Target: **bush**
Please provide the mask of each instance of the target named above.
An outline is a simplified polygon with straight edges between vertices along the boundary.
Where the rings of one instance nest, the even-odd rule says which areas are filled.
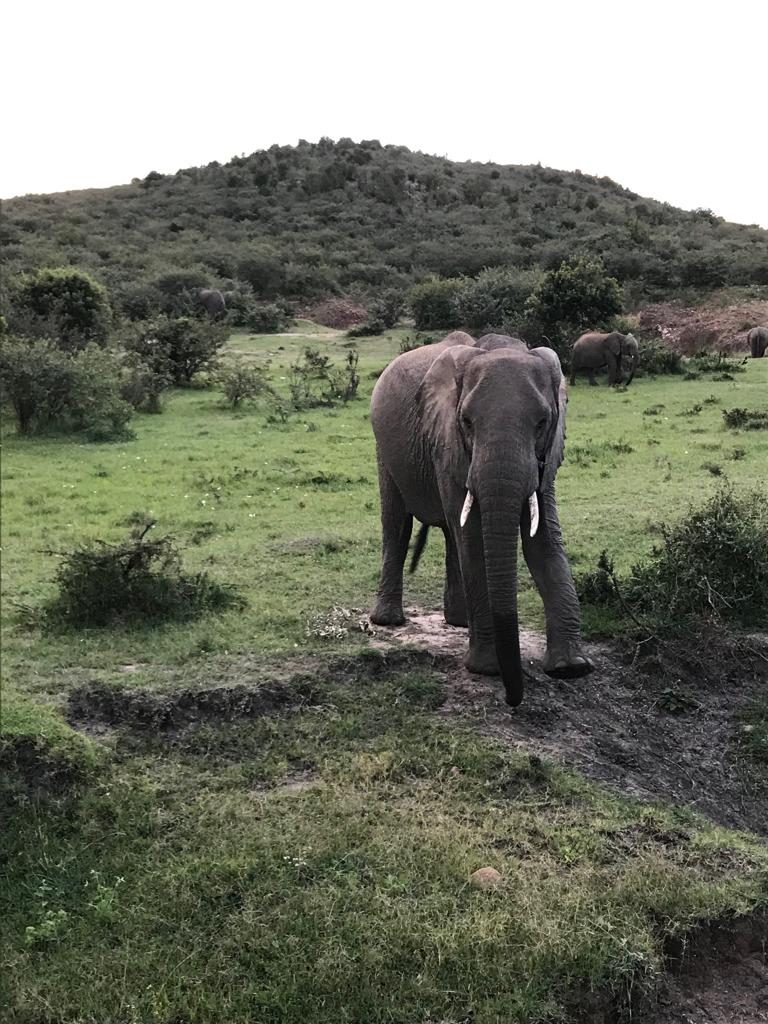
[[[401,293],[396,291],[388,291],[370,304],[367,322],[351,329],[347,332],[350,338],[380,335],[396,325],[404,309],[404,299]]]
[[[62,348],[68,351],[80,350],[90,343],[104,345],[112,318],[106,290],[85,272],[70,267],[42,269],[21,279],[13,289],[11,325],[18,331],[36,337],[51,337]]]
[[[187,317],[176,318],[160,317],[155,320],[137,326],[125,341],[126,349],[136,354],[157,375],[168,378],[177,385],[188,385],[197,373],[215,368],[218,353],[228,338],[228,328],[223,325]]]
[[[683,366],[682,357],[670,347],[656,339],[639,341],[639,364],[636,376],[649,376],[683,374]]]
[[[3,398],[13,409],[19,433],[28,434],[48,428],[74,432],[84,431],[90,440],[110,440],[130,437],[127,425],[133,413],[131,406],[122,396],[122,369],[118,355],[94,345],[75,353],[66,353],[47,340],[30,341],[17,339],[6,339],[0,352],[0,388]]]
[[[622,311],[622,292],[617,280],[607,275],[602,260],[584,256],[562,261],[557,268],[547,272],[526,303],[526,316],[541,327],[542,332],[549,337],[561,358],[567,358],[572,340],[587,329],[605,326]]]
[[[220,370],[217,377],[217,381],[224,393],[228,403],[235,409],[244,401],[252,400],[264,395],[274,395],[273,391],[264,368],[250,365],[238,359]]]
[[[121,387],[121,397],[135,409],[155,414],[162,413],[162,396],[171,385],[172,381],[169,375],[155,371],[152,366],[144,362],[136,352],[127,352],[123,364]]]
[[[709,373],[714,374],[729,374],[745,372],[744,359],[740,362],[729,358],[721,352],[712,353],[704,351],[687,360],[686,365],[688,373],[698,376]]]
[[[285,330],[290,318],[283,307],[275,303],[250,303],[237,318],[232,318],[232,322],[245,327],[251,332],[259,334],[274,334]]]
[[[768,411],[762,410],[749,410],[745,408],[736,407],[730,410],[723,410],[723,417],[727,428],[734,429],[768,429]]]
[[[356,396],[360,381],[357,367],[359,355],[356,349],[350,349],[347,354],[344,367],[340,368],[334,365],[329,357],[321,354],[317,349],[306,347],[302,356],[291,368],[289,379],[289,387],[293,408],[298,411],[319,406],[333,406],[339,401],[346,403]]]
[[[699,509],[691,509],[687,517],[675,526],[661,526],[662,544],[655,548],[652,559],[634,567],[627,589],[627,599],[660,621],[675,624],[692,617],[714,617],[748,627],[761,624],[768,614],[768,494],[757,491],[738,495],[728,486],[723,486]]]
[[[245,604],[232,587],[214,582],[204,571],[191,575],[183,573],[180,555],[169,536],[149,540],[146,536],[155,523],[150,520],[119,545],[98,541],[87,543],[63,555],[55,577],[58,593],[43,609],[43,619],[47,624],[61,628],[101,627],[115,624],[152,626],[168,620],[190,620],[208,612],[215,612]]]
[[[444,278],[432,277],[412,289],[409,294],[408,302],[412,312],[417,330],[429,330],[458,327],[461,323],[456,306],[457,299],[464,285],[464,278]]]
[[[493,330],[514,330],[523,323],[525,305],[541,276],[534,271],[498,267],[484,270],[474,279],[466,278],[454,298],[457,318],[461,325],[480,334]]]

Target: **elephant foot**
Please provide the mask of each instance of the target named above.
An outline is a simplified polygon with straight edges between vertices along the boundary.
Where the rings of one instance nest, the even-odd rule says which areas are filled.
[[[496,676],[500,674],[500,670],[496,653],[495,647],[474,647],[470,644],[470,648],[464,662],[466,669],[470,672],[474,674],[490,676]]]
[[[376,625],[389,626],[400,626],[404,624],[406,620],[403,610],[402,605],[389,604],[382,602],[378,602],[370,615],[370,621]]]
[[[468,626],[468,618],[465,612],[449,611],[447,608],[444,612],[444,617],[446,624],[453,626],[467,628]]]
[[[594,671],[594,666],[590,659],[580,652],[578,648],[548,648],[542,666],[545,673],[552,678],[565,679],[575,679],[586,675]]]

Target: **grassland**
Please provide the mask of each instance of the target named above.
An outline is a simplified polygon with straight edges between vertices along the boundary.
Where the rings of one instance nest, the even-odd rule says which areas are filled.
[[[560,1021],[593,990],[621,995],[655,983],[665,938],[699,920],[746,911],[767,901],[768,852],[763,841],[717,828],[687,812],[624,801],[569,774],[480,738],[466,723],[437,714],[442,692],[428,668],[389,673],[370,659],[353,611],[346,636],[321,640],[310,624],[336,607],[365,610],[376,585],[379,540],[376,483],[367,401],[376,373],[398,352],[402,331],[360,343],[361,400],[271,425],[260,408],[233,413],[213,390],[177,392],[162,416],[141,416],[134,441],[115,445],[80,444],[62,438],[6,439],[3,473],[3,755],[20,751],[31,736],[69,786],[41,795],[15,788],[5,803],[0,868],[0,1002],[13,1024],[96,1022],[401,1021]],[[651,550],[659,521],[674,519],[725,477],[746,486],[765,482],[768,434],[724,428],[722,409],[765,407],[768,359],[727,380],[639,379],[625,392],[578,384],[570,392],[567,460],[558,478],[566,544],[576,569],[590,567],[605,547],[623,569]],[[51,592],[55,552],[89,537],[116,541],[145,513],[184,545],[186,565],[240,586],[249,606],[208,620],[153,629],[42,633],[18,606],[38,607]],[[281,710],[249,720],[198,719],[189,729],[108,728],[88,738],[70,731],[56,711],[83,684],[164,696],[234,684],[256,688],[267,683],[287,691]],[[347,339],[328,333],[231,340],[230,352],[270,365],[278,388],[304,344],[315,344],[342,360]],[[408,588],[409,603],[436,606],[442,588],[441,547],[436,537]],[[476,892],[465,884],[470,871],[487,863],[500,869],[504,884],[493,892]],[[279,665],[298,666],[311,657],[314,675],[309,691],[277,678]],[[530,625],[540,622],[538,598],[523,580],[522,615]],[[766,723],[761,716],[750,734],[759,755]],[[330,656],[348,654],[346,670]]]

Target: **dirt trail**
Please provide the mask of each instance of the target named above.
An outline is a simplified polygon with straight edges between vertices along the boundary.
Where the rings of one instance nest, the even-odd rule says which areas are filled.
[[[684,355],[691,355],[704,349],[736,354],[747,351],[747,334],[750,327],[768,323],[768,301],[757,299],[727,306],[709,305],[687,307],[678,302],[660,303],[645,308],[639,314],[639,323],[641,328],[654,331],[677,351]]]
[[[477,719],[483,731],[516,748],[552,758],[635,798],[670,802],[700,811],[719,823],[768,835],[768,789],[746,771],[737,751],[741,733],[740,712],[765,691],[766,680],[732,673],[720,688],[690,681],[671,687],[669,679],[654,679],[623,664],[620,656],[605,644],[586,645],[595,666],[594,674],[575,681],[552,680],[538,668],[546,645],[543,634],[521,630],[521,650],[531,676],[522,706],[513,710],[505,704],[499,679],[470,675],[461,664],[467,645],[467,630],[446,625],[441,612],[410,609],[405,626],[388,629],[378,628],[372,643],[381,650],[405,644],[455,658],[454,667],[446,671],[447,699],[441,714],[459,714]]]

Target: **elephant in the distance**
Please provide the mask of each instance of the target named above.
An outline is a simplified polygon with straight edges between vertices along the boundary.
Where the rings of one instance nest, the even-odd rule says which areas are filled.
[[[577,372],[583,370],[587,371],[591,385],[596,385],[595,372],[607,368],[609,385],[622,383],[623,366],[628,365],[629,375],[624,383],[629,384],[633,379],[639,360],[639,351],[638,342],[632,334],[588,332],[579,337],[574,344],[571,355],[570,382],[574,386]]]
[[[198,293],[199,300],[209,316],[214,319],[220,319],[226,314],[226,302],[224,296],[220,290],[216,289],[200,289]]]
[[[768,348],[768,327],[760,326],[755,326],[748,332],[747,339],[750,349],[751,358],[762,358]]]
[[[553,484],[564,450],[566,394],[559,361],[552,349],[528,349],[519,340],[490,335],[478,342],[458,331],[441,342],[402,354],[389,365],[376,384],[371,401],[371,419],[377,446],[383,539],[383,564],[372,621],[384,625],[403,624],[403,574],[414,518],[443,531],[446,545],[445,620],[452,625],[469,626],[468,670],[483,674],[501,674],[509,705],[522,701],[524,682],[520,653],[517,610],[517,550],[520,531],[525,559],[544,602],[547,627],[547,649],[543,669],[554,677],[574,678],[592,671],[590,660],[581,651],[579,602],[563,545]]]

